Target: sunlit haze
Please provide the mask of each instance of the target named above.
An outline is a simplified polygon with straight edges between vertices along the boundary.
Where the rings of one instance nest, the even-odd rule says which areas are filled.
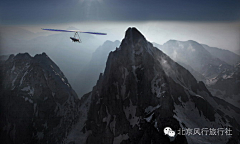
[[[42,28],[67,29],[76,28],[83,31],[103,32],[109,34],[106,36],[93,36],[103,42],[107,40],[122,40],[125,32],[128,27],[135,27],[140,30],[149,41],[162,44],[171,39],[180,40],[180,41],[193,40],[213,47],[217,47],[223,49],[227,49],[239,54],[240,40],[240,4],[238,0],[231,0],[231,2],[223,0],[195,1],[153,0],[149,1],[141,0],[138,1],[134,0],[71,0],[67,1],[63,0],[43,1],[32,1],[28,0],[22,1],[12,0],[14,1],[2,0],[0,7],[0,25],[5,27],[1,27],[1,37],[10,38],[15,35],[20,35],[23,39],[25,34],[13,29],[19,27],[37,34],[26,38],[30,39],[36,37],[57,34],[53,32],[45,32],[40,29]],[[5,40],[1,40],[2,45],[3,43],[2,49],[9,43]],[[10,29],[6,29],[6,27],[11,27]],[[58,41],[57,37],[54,41]],[[58,43],[62,43],[60,39]],[[6,35],[12,35],[9,37]]]
[[[45,36],[59,33],[55,32],[42,31],[41,28],[71,29],[75,28],[82,31],[86,31],[103,32],[108,34],[105,36],[98,36],[92,35],[96,38],[99,39],[103,42],[107,40],[115,41],[116,39],[121,41],[124,37],[125,32],[128,27],[137,27],[144,35],[148,41],[153,42],[160,44],[163,44],[169,40],[173,39],[182,41],[193,40],[203,44],[206,44],[210,46],[229,50],[239,54],[240,40],[240,22],[192,22],[170,21],[145,21],[143,22],[85,22],[79,23],[57,24],[53,24],[31,25],[23,25],[11,26],[12,30],[16,27],[22,28],[29,31],[36,33],[36,36]],[[3,34],[8,34],[12,35],[13,33],[7,31]],[[85,35],[84,33],[79,36]],[[60,39],[58,43],[61,43]]]

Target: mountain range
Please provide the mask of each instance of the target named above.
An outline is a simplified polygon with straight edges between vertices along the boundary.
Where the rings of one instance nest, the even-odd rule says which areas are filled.
[[[213,54],[217,49],[196,42],[191,40],[184,42],[173,40],[161,45],[147,41],[143,34],[135,28],[128,28],[122,41],[107,41],[93,52],[91,60],[85,66],[70,68],[55,64],[51,57],[44,53],[32,56],[27,53],[7,56],[1,56],[0,65],[1,82],[0,91],[1,95],[0,100],[0,126],[0,138],[2,143],[66,143],[70,144],[84,143],[88,144],[97,143],[111,144],[140,143],[144,144],[151,143],[172,143],[181,144],[188,143],[193,144],[197,143],[232,144],[240,142],[240,113],[237,84],[239,86],[239,64],[232,65],[237,62],[238,56],[228,51],[218,51],[227,56],[223,59]],[[224,130],[222,134],[215,132],[216,135],[209,135],[201,133],[196,133],[195,129]],[[71,86],[65,73],[61,71],[62,67],[68,72],[74,82],[75,88]],[[165,133],[166,127],[170,127],[175,135],[170,136]],[[71,64],[71,53],[65,59],[67,64]],[[185,135],[182,130],[193,130]],[[230,55],[234,58],[229,61],[226,57]],[[73,88],[77,91],[81,96],[77,95]],[[65,50],[59,48],[60,53]],[[57,52],[52,56],[60,54]],[[37,41],[42,39],[34,39]]]
[[[226,69],[230,69],[233,67],[222,60],[211,55],[211,53],[206,50],[203,46],[195,41],[190,40],[188,41],[182,41],[170,40],[162,45],[161,50],[168,55],[174,60],[177,62],[183,63],[190,66],[195,70],[201,74],[207,79],[215,77],[224,70]]]
[[[234,105],[239,107],[240,102],[239,99],[240,91],[238,90],[239,84],[239,75],[240,71],[239,66],[240,60],[240,56],[230,51],[208,46],[203,44],[198,43],[195,41],[190,40],[188,41],[184,41],[171,40],[161,45],[154,43],[154,45],[171,57],[174,60],[190,71],[193,75],[198,81],[203,81],[207,86],[214,96],[225,100],[229,102]]]

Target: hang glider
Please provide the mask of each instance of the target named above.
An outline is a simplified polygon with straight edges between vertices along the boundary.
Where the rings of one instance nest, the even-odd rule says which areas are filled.
[[[78,30],[67,30],[53,29],[43,29],[42,27],[42,30],[52,31],[61,32],[74,32],[74,37],[70,37],[70,38],[72,41],[73,42],[77,42],[81,43],[81,40],[79,34],[80,33],[92,34],[99,35],[108,35],[106,33],[94,32],[85,32]]]

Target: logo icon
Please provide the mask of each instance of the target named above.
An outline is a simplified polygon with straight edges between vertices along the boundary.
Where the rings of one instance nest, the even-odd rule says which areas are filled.
[[[169,127],[165,127],[164,130],[164,134],[169,136],[170,137],[174,137],[175,135],[175,131],[174,131]]]

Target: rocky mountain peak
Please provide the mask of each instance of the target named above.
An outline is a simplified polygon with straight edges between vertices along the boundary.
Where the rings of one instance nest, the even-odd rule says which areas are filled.
[[[17,54],[14,58],[16,60],[18,60],[25,59],[25,60],[33,58],[27,53],[21,53]],[[13,56],[9,57],[12,58],[12,57]]]
[[[42,54],[36,54],[34,57],[34,59],[41,60],[45,60],[52,61],[44,51]]]
[[[46,53],[44,52],[41,54],[36,54],[35,57],[39,57],[37,56],[44,57],[48,57]]]
[[[126,32],[125,35],[125,39],[128,41],[132,42],[133,44],[139,42],[137,41],[142,40],[146,41],[145,37],[141,34],[142,33],[138,31],[137,28],[133,27],[131,27],[133,28],[129,27]]]
[[[222,114],[216,112],[217,105],[203,83],[198,83],[194,77],[189,72],[147,41],[143,35],[135,28],[128,28],[125,36],[119,48],[109,54],[105,70],[103,75],[101,75],[96,85],[91,92],[91,102],[86,123],[85,130],[91,132],[87,139],[87,144],[98,143],[112,144],[113,143],[171,143],[170,139],[163,133],[164,127],[171,126],[175,132],[178,128],[191,127],[218,127],[228,125],[224,122],[218,125],[217,121],[218,117],[226,118]],[[200,137],[196,138],[196,140],[191,137],[187,137],[180,135],[174,138],[176,143],[187,143],[193,141],[197,143],[202,143],[199,141],[207,141]],[[228,141],[227,136],[219,139],[210,138],[209,142],[214,142]]]
[[[27,53],[22,54],[18,54],[15,56],[11,55],[5,62],[0,65],[0,73],[2,84],[0,87],[0,102],[1,112],[0,116],[1,120],[0,125],[1,129],[0,130],[1,134],[0,138],[4,143],[8,143],[10,140],[14,143],[59,143],[68,132],[78,115],[78,99],[76,93],[71,87],[63,73],[53,61],[44,53],[36,55],[32,57]],[[10,117],[14,114],[14,118]]]
[[[51,60],[45,52],[41,53],[43,54],[37,54],[33,57],[28,53],[20,53],[15,56],[16,55],[11,54],[7,60],[8,61],[23,61],[30,60],[28,61],[35,60],[39,60],[41,59],[45,61],[46,60],[50,60],[51,62]]]
[[[121,59],[126,59],[123,61],[128,61],[128,63],[132,63],[132,65],[137,65],[141,63],[138,63],[144,60],[142,59],[147,59],[153,56],[154,54],[155,48],[153,48],[153,44],[152,44],[149,42],[147,40],[140,31],[133,27],[134,28],[128,28],[126,32],[125,33],[125,37],[122,41],[119,48],[114,51],[110,53],[109,58],[113,58],[111,57],[115,54]]]

